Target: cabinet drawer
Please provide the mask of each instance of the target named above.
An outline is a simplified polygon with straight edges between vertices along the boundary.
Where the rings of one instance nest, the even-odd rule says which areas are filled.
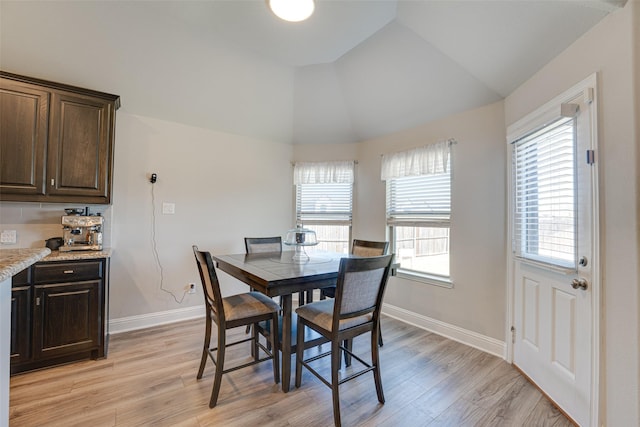
[[[29,267],[14,275],[12,278],[12,287],[18,287],[30,284],[31,278],[31,267]]]
[[[52,264],[36,264],[34,267],[34,284],[46,283],[69,282],[103,278],[103,261],[83,261],[83,262]]]

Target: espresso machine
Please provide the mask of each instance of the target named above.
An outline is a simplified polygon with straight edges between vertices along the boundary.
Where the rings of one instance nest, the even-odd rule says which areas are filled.
[[[61,220],[63,228],[63,243],[59,248],[60,251],[92,250],[102,250],[103,246],[102,244],[103,238],[102,230],[104,222],[104,218],[99,214],[91,215],[88,208],[84,210],[80,209],[65,209],[66,215],[62,216]]]

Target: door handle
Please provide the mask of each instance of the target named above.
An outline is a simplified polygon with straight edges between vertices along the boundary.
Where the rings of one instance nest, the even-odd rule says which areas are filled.
[[[575,289],[579,289],[586,290],[588,286],[586,279],[582,278],[576,278],[572,280],[571,286]]]

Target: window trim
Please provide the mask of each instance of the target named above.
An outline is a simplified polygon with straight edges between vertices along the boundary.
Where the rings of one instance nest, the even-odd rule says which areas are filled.
[[[421,273],[414,270],[409,270],[398,268],[396,271],[396,276],[404,279],[427,284],[444,288],[450,289],[454,288],[454,284],[453,279],[449,276],[448,278],[443,276],[430,275],[425,273]]]

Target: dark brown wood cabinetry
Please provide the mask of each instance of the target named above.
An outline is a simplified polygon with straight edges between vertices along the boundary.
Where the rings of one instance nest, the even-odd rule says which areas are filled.
[[[12,282],[11,374],[81,359],[97,359],[105,356],[107,347],[107,330],[106,307],[108,284],[108,258],[100,259],[37,263],[25,271],[27,275],[15,276]]]
[[[45,153],[48,139],[49,93],[34,86],[19,86],[0,77],[0,197],[16,194],[26,196],[40,196],[45,194]]]
[[[121,103],[118,96],[17,75],[0,71],[0,200],[15,201],[111,203],[111,195],[115,122],[115,112]]]
[[[11,364],[17,364],[29,361],[31,357],[31,280],[31,269],[25,269],[12,278],[11,315],[11,320],[12,328],[11,333],[10,356]]]

